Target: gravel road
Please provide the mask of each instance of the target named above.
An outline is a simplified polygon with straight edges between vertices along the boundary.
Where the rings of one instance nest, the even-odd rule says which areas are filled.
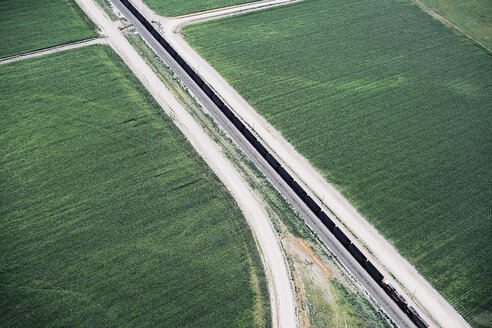
[[[103,44],[107,41],[103,38],[94,38],[80,41],[73,42],[68,44],[61,45],[43,49],[33,51],[26,53],[16,55],[2,58],[0,58],[0,64],[4,64],[21,60],[40,56],[54,53],[67,50],[95,44]]]

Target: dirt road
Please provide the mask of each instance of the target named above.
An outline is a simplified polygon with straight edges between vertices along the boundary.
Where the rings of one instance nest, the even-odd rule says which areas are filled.
[[[332,185],[328,183],[318,171],[283,138],[281,134],[250,106],[215,70],[186,43],[179,32],[183,25],[247,11],[265,8],[267,4],[278,5],[293,2],[285,0],[264,1],[243,6],[236,7],[175,19],[161,17],[152,12],[141,0],[133,0],[132,3],[147,17],[160,24],[160,30],[175,49],[222,97],[245,122],[268,144],[285,166],[289,167],[297,176],[340,220],[348,229],[344,231],[350,235],[353,240],[359,240],[372,254],[380,269],[392,284],[401,286],[407,299],[418,308],[427,321],[430,317],[438,325],[442,327],[470,327],[467,323],[455,310],[398,252]],[[391,278],[390,272],[397,277],[398,282]]]
[[[94,39],[89,39],[75,42],[43,49],[37,50],[22,54],[7,57],[3,58],[0,58],[0,64],[4,64],[21,60],[40,56],[77,48],[94,44],[103,44],[107,41],[103,38],[92,38]]]
[[[219,178],[228,188],[243,212],[257,241],[264,263],[268,277],[274,325],[280,327],[297,327],[297,315],[290,276],[284,255],[280,247],[278,237],[261,202],[222,153],[219,148],[209,137],[175,98],[131,45],[119,29],[118,22],[112,22],[92,0],[76,0],[81,7],[99,27],[111,47],[115,50],[162,107],[166,113],[170,115],[178,127]]]

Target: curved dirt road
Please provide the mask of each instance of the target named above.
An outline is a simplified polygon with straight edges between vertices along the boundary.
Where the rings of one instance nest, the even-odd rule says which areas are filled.
[[[262,1],[239,6],[176,19],[172,19],[159,16],[152,11],[140,0],[131,1],[143,15],[159,23],[159,30],[165,35],[166,39],[175,49],[221,96],[244,122],[250,126],[276,154],[281,163],[290,168],[304,183],[340,220],[349,229],[345,232],[351,235],[351,240],[359,240],[372,254],[380,270],[391,284],[403,287],[403,294],[419,311],[427,321],[433,322],[442,327],[469,327],[468,323],[456,311],[418,272],[411,264],[407,262],[388,241],[330,184],[324,178],[310,163],[289,144],[275,128],[271,125],[239,94],[197,53],[187,44],[179,32],[182,26],[189,24],[267,7],[280,5],[292,2],[292,0],[276,0]],[[391,278],[390,272],[398,278],[398,282]]]
[[[273,322],[276,327],[297,327],[297,314],[290,276],[285,257],[281,249],[278,238],[269,218],[261,202],[229,161],[225,157],[217,146],[200,127],[186,110],[174,97],[143,59],[138,54],[119,29],[118,22],[112,22],[92,0],[76,0],[79,5],[98,26],[106,38],[107,42],[124,61],[161,106],[167,114],[171,116],[178,127],[219,178],[228,188],[244,214],[252,230],[260,250],[269,282]]]

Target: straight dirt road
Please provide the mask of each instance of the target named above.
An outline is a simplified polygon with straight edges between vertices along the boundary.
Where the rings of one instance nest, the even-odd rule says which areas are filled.
[[[229,190],[240,207],[248,222],[257,241],[264,264],[269,284],[273,323],[275,327],[298,327],[297,313],[289,270],[277,236],[269,217],[259,199],[229,161],[222,153],[219,148],[200,127],[186,110],[174,97],[143,59],[138,54],[119,29],[119,22],[112,22],[92,0],[76,0],[79,5],[98,26],[108,43],[124,61],[161,106],[166,113],[171,116],[177,126]]]
[[[75,42],[43,49],[37,50],[22,54],[1,58],[0,59],[0,64],[5,64],[21,60],[40,56],[54,53],[67,50],[91,45],[96,44],[105,44],[106,40],[103,38],[92,38],[94,39],[89,39]]]

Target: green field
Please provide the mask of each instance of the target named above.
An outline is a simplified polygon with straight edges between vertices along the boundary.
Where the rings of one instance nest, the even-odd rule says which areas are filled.
[[[185,32],[187,39],[228,81],[340,190],[459,311],[475,327],[486,326],[481,320],[492,307],[492,245],[489,240],[492,235],[491,111],[492,59],[486,51],[474,45],[466,38],[427,14],[411,1],[362,0],[314,0],[186,27]]]
[[[123,63],[107,46],[91,46],[0,66],[1,83],[0,188],[0,320],[6,327],[231,327],[269,326],[269,301],[264,275],[252,235],[239,209],[224,187],[179,131]]]
[[[179,0],[143,0],[149,7],[157,13],[164,16],[171,17],[183,15],[214,9],[230,6],[252,2],[259,1],[257,0],[185,0],[187,1]]]
[[[0,57],[4,57],[85,39],[97,36],[95,25],[91,22],[73,0],[2,0],[0,4]]]
[[[469,0],[465,1],[461,0],[421,0],[421,2],[428,6],[443,17],[457,26],[466,33],[485,46],[489,49],[492,49],[492,0]]]

